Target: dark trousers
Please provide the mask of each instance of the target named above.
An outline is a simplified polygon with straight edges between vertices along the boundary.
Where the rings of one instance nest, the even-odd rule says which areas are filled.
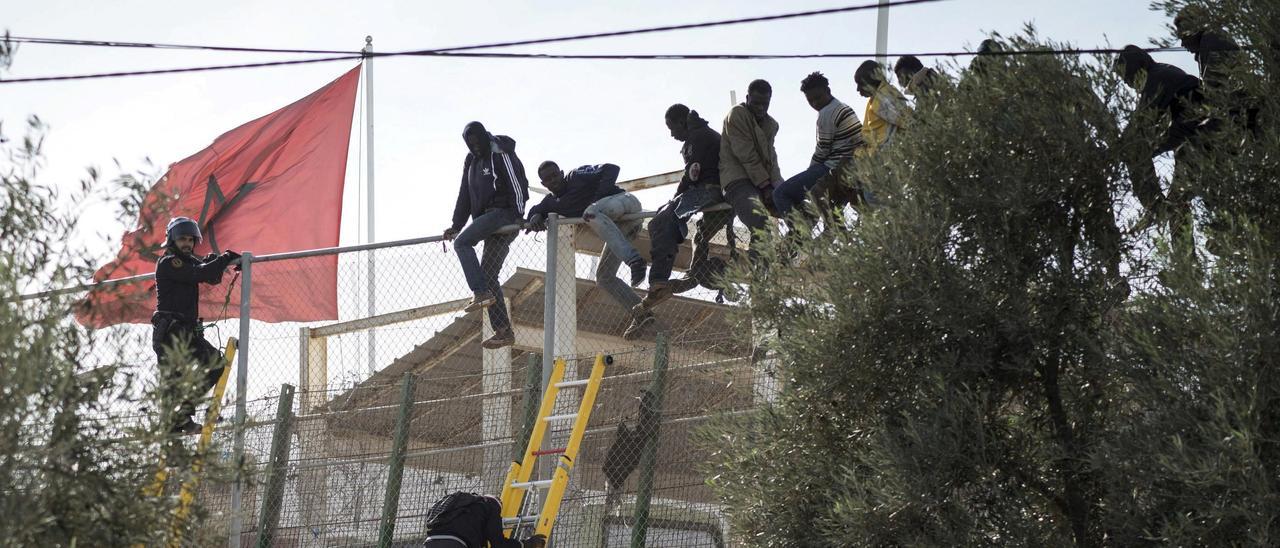
[[[194,322],[161,317],[153,319],[153,349],[157,356],[161,387],[161,399],[166,411],[177,408],[179,422],[194,415],[195,410],[194,398],[201,397],[216,385],[225,367],[222,354],[198,333]],[[186,350],[199,369],[200,376],[195,386],[190,388],[183,386],[183,381],[190,373],[190,362],[176,363],[166,358],[170,353],[182,348]]]
[[[750,242],[750,254],[753,259],[756,255],[757,231],[764,229],[768,218],[763,210],[767,203],[772,204],[772,188],[762,189],[754,186],[747,178],[729,183],[724,190],[725,201],[729,203],[735,216],[751,231]]]
[[[792,209],[803,204],[809,191],[814,188],[822,177],[827,175],[832,171],[824,164],[819,163],[812,165],[804,171],[790,178],[775,189],[772,195],[779,214],[784,217],[789,214]]]
[[[670,278],[678,248],[688,235],[688,222],[693,215],[705,208],[720,203],[723,199],[721,191],[717,185],[698,185],[689,188],[661,207],[650,222],[648,227],[651,243],[651,266],[649,272],[650,284],[667,282]],[[704,265],[709,254],[709,246],[714,234],[725,226],[733,215],[730,211],[706,212],[698,222],[694,242],[694,254],[689,270],[691,278]]]
[[[505,301],[499,280],[499,276],[512,242],[516,237],[517,232],[495,233],[501,227],[520,222],[520,216],[513,209],[492,209],[477,217],[459,233],[454,242],[454,248],[471,291],[489,290],[497,301],[488,308],[490,323],[496,332],[510,327],[510,321],[505,306]],[[477,259],[474,247],[483,240],[484,246],[481,257]]]

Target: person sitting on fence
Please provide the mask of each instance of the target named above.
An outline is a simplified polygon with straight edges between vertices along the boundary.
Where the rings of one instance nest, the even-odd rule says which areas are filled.
[[[867,60],[855,72],[854,80],[860,95],[869,99],[864,116],[865,123],[861,128],[862,140],[865,145],[854,156],[861,158],[871,158],[879,151],[891,145],[897,132],[905,118],[907,110],[905,97],[889,83],[883,67],[877,61]],[[875,205],[874,196],[863,187],[863,202],[870,205]]]
[[[758,79],[751,82],[744,102],[732,107],[724,119],[722,128],[719,173],[725,200],[732,207],[735,217],[751,231],[751,256],[754,260],[756,253],[757,232],[765,228],[768,218],[759,211],[775,212],[772,197],[774,188],[782,182],[775,144],[775,140],[780,128],[779,124],[768,112],[772,96],[772,87],[766,80]]]
[[[483,548],[487,545],[491,548],[545,548],[546,537],[537,533],[524,541],[504,537],[500,501],[494,497],[465,492],[455,492],[442,497],[427,512],[427,536],[423,548]]]
[[[468,149],[451,226],[442,236],[447,240],[454,240],[454,247],[469,287],[475,295],[464,311],[469,312],[487,308],[494,335],[481,344],[486,349],[502,348],[514,344],[514,336],[498,277],[512,242],[518,231],[498,232],[502,227],[520,223],[528,196],[528,184],[523,165],[514,152],[515,141],[507,136],[490,134],[480,122],[472,121],[464,127],[463,137]],[[483,257],[478,261],[474,247],[484,241]],[[471,223],[462,229],[470,217]]]
[[[714,270],[708,263],[712,236],[729,224],[733,214],[729,210],[706,212],[698,222],[694,242],[693,257],[686,276],[680,280],[669,281],[679,246],[688,235],[688,222],[693,215],[706,208],[723,202],[719,171],[720,134],[709,127],[709,123],[683,104],[675,104],[667,109],[664,118],[672,138],[683,143],[681,153],[684,163],[684,172],[672,199],[658,209],[648,226],[651,244],[651,265],[649,271],[649,291],[641,306],[649,309],[673,295],[687,291],[702,283],[708,283],[709,271]]]
[[[1121,138],[1121,143],[1139,143],[1137,148],[1131,147],[1124,161],[1132,179],[1133,192],[1145,210],[1143,224],[1161,218],[1168,223],[1174,237],[1183,237],[1183,230],[1190,230],[1192,196],[1185,178],[1178,175],[1175,165],[1185,161],[1186,148],[1182,146],[1196,137],[1205,118],[1197,112],[1203,101],[1200,80],[1175,66],[1157,62],[1144,50],[1134,45],[1126,45],[1115,61],[1114,67],[1125,82],[1139,92],[1138,105],[1125,128]],[[1153,158],[1170,151],[1174,151],[1175,167],[1174,179],[1167,196],[1160,187],[1160,180],[1154,167]],[[1153,149],[1145,147],[1139,135],[1149,129],[1147,123],[1162,118],[1167,111],[1170,121],[1162,139]]]
[[[166,412],[171,412],[179,401],[177,416],[171,430],[176,433],[190,434],[199,432],[203,426],[193,419],[195,407],[182,384],[190,363],[180,363],[175,356],[190,356],[203,371],[197,394],[201,396],[215,386],[225,368],[222,353],[204,338],[198,309],[201,284],[217,285],[221,283],[223,274],[228,265],[239,258],[239,254],[231,251],[199,258],[194,255],[194,246],[203,239],[198,224],[188,217],[176,217],[167,224],[164,246],[165,255],[158,260],[155,273],[157,306],[151,320],[153,327],[152,345],[158,361],[162,399]]]
[[[899,58],[894,66],[894,72],[899,85],[906,93],[916,98],[933,90],[939,77],[937,71],[931,68],[924,67],[921,61],[916,56],[906,55]]]
[[[633,311],[641,299],[634,290],[645,278],[646,264],[640,253],[630,241],[639,231],[642,223],[639,219],[622,221],[622,216],[641,212],[642,207],[638,198],[618,187],[616,183],[620,168],[612,164],[581,166],[566,175],[554,161],[545,161],[538,167],[538,175],[542,185],[550,191],[541,202],[529,209],[528,224],[530,231],[544,230],[547,216],[554,213],[562,217],[581,217],[604,243],[596,274],[597,285],[602,288],[633,318],[623,336],[628,339],[636,338],[646,326],[654,321],[654,315],[647,310]],[[630,286],[617,277],[617,269],[624,262],[630,267]]]
[[[818,112],[816,126],[816,147],[809,166],[806,170],[790,178],[774,190],[773,199],[779,213],[785,216],[794,208],[804,203],[806,196],[822,178],[833,172],[852,156],[855,150],[862,147],[863,127],[856,114],[851,108],[833,96],[827,78],[820,72],[813,72],[803,79],[800,88],[810,106]]]

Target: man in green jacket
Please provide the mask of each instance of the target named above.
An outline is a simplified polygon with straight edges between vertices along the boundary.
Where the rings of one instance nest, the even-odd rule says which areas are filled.
[[[755,247],[756,231],[764,228],[767,217],[759,211],[762,206],[772,210],[772,196],[774,188],[782,182],[774,140],[779,130],[779,123],[767,113],[772,94],[771,86],[766,80],[758,79],[749,84],[745,102],[731,108],[723,122],[719,165],[720,179],[725,199],[731,206],[736,217],[752,231],[751,246]]]

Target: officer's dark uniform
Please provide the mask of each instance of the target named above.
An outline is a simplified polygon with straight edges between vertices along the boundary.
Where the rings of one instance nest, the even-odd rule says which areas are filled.
[[[223,370],[220,351],[202,337],[198,315],[199,283],[215,285],[221,283],[224,270],[237,255],[230,252],[203,260],[170,246],[165,250],[169,253],[157,261],[156,272],[157,311],[152,315],[153,345],[166,387],[165,396],[169,402],[177,401],[176,385],[185,374],[184,368],[168,366],[164,356],[179,344],[189,345],[191,355],[205,372],[198,394],[204,394],[216,384]],[[184,397],[178,415],[176,429],[190,424],[195,410],[192,402]]]

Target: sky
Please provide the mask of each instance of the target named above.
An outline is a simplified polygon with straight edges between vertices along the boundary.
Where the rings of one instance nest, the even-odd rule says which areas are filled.
[[[812,150],[815,115],[797,88],[808,72],[822,70],[832,82],[834,94],[862,114],[865,102],[853,89],[852,74],[861,60],[714,60],[612,61],[401,58],[376,59],[373,71],[377,241],[436,235],[448,226],[465,150],[459,133],[466,122],[480,119],[492,132],[515,137],[519,154],[530,173],[544,159],[567,167],[608,162],[622,166],[621,180],[681,169],[678,143],[670,139],[661,119],[666,107],[677,101],[691,106],[718,127],[730,104],[731,90],[741,99],[750,80],[764,77],[775,86],[771,113],[781,124],[777,147],[784,177],[805,168]],[[500,1],[452,2],[225,1],[217,3],[119,1],[95,2],[4,0],[0,30],[19,36],[284,48],[356,50],[370,34],[378,51],[434,48],[773,14],[859,4],[855,1],[754,1],[647,0],[642,2]],[[0,120],[7,137],[16,137],[26,116],[37,115],[48,124],[44,166],[36,182],[70,193],[92,165],[109,177],[139,170],[155,172],[202,149],[223,132],[291,103],[338,77],[356,63],[342,61],[307,65],[62,82],[0,84]],[[1033,22],[1042,36],[1084,47],[1148,43],[1168,33],[1166,16],[1149,9],[1147,0],[951,0],[890,10],[888,52],[972,50],[987,32],[1015,33]],[[787,53],[874,52],[876,11],[869,11],[512,49],[507,51],[559,53]],[[279,60],[305,56],[40,45],[22,45],[6,78],[15,78]],[[364,240],[364,102],[358,103],[344,204],[343,245]],[[100,202],[85,212],[87,253],[107,259],[115,253],[117,240],[132,221],[116,220],[112,205]],[[640,193],[650,210],[670,198],[670,187]],[[1171,52],[1158,59],[1194,71],[1191,55]]]

